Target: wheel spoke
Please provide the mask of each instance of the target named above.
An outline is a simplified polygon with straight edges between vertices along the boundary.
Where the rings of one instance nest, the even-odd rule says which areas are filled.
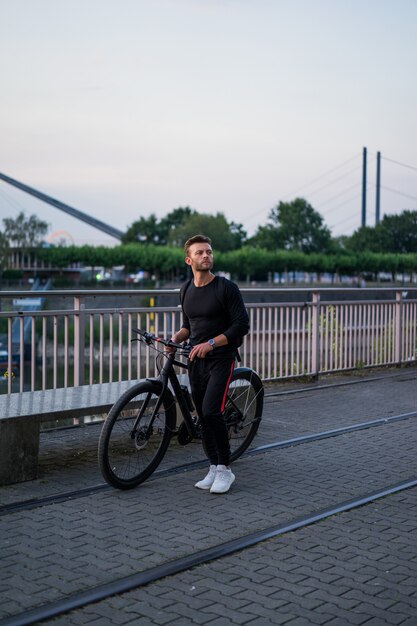
[[[248,446],[249,446],[257,431],[262,414],[263,400],[263,389],[261,381],[250,372],[236,370],[229,388],[224,414],[228,426],[230,447],[232,460],[237,459]]]

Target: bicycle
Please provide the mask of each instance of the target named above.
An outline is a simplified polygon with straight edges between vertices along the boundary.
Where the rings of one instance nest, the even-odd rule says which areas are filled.
[[[124,490],[135,487],[147,479],[155,470],[163,459],[172,437],[176,435],[180,444],[185,445],[195,439],[201,439],[201,429],[198,416],[193,415],[194,407],[187,385],[182,385],[173,366],[188,369],[186,362],[178,360],[176,356],[187,357],[191,348],[188,344],[176,344],[170,340],[161,338],[140,329],[131,329],[139,336],[135,340],[144,342],[156,350],[165,362],[160,368],[158,377],[145,379],[136,383],[115,402],[103,424],[99,440],[98,451],[99,465],[104,478],[111,486]],[[240,457],[254,439],[262,417],[264,392],[261,380],[251,368],[239,367],[234,370],[227,396],[224,413],[228,429],[231,448],[231,462]],[[183,420],[177,429],[176,401],[182,414]],[[160,344],[176,349],[176,352],[166,352],[159,349]]]

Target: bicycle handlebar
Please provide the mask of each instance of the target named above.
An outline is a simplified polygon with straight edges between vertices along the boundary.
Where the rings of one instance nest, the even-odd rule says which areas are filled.
[[[147,345],[151,345],[156,342],[164,345],[168,347],[174,348],[182,351],[185,353],[189,353],[192,347],[188,344],[179,344],[169,339],[160,338],[153,334],[133,327],[131,331],[139,335],[142,338],[137,340],[143,340]]]

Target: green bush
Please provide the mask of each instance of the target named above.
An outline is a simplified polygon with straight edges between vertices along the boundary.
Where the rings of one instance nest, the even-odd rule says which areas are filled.
[[[370,252],[352,253],[346,252],[334,254],[315,253],[307,254],[292,251],[274,250],[246,246],[237,250],[226,252],[214,252],[215,270],[229,272],[236,279],[266,280],[269,274],[276,272],[280,273],[297,271],[335,274],[353,276],[363,273],[375,275],[379,272],[405,272],[412,273],[417,272],[417,254],[386,254]],[[140,244],[127,244],[113,247],[74,246],[58,248],[40,248],[37,252],[38,257],[56,267],[66,267],[78,262],[85,266],[110,268],[114,266],[124,265],[127,273],[142,269],[159,278],[171,277],[184,272],[184,255],[181,248]]]

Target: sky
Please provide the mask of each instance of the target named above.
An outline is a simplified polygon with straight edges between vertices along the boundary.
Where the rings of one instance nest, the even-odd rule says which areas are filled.
[[[280,202],[303,196],[321,215],[334,236],[352,233],[361,224],[362,156],[364,146],[368,153],[367,225],[375,224],[376,152],[381,152],[381,216],[417,208],[417,82],[415,78],[417,55],[417,0],[70,0],[0,0],[0,172],[28,185],[123,231],[135,221],[154,213],[159,219],[179,206],[189,206],[201,213],[223,213],[228,220],[241,224],[250,236],[267,220],[271,209]],[[0,220],[23,211],[49,222],[49,241],[64,239],[80,244],[116,244],[116,240],[0,181]]]

